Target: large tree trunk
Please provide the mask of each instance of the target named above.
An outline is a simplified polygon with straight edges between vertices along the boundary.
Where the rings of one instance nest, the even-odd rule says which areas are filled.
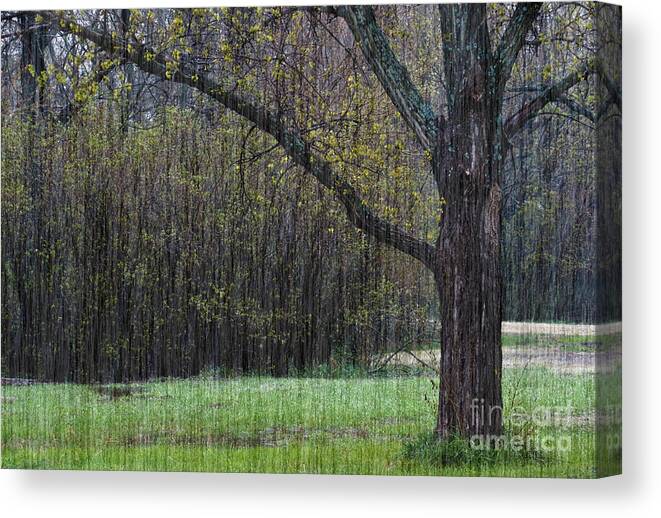
[[[448,106],[446,128],[437,146],[434,167],[440,194],[444,200],[436,250],[435,276],[441,303],[441,355],[437,433],[441,439],[455,434],[464,437],[499,435],[502,430],[501,370],[502,366],[500,332],[502,309],[502,295],[500,257],[500,210],[501,206],[500,167],[501,161],[499,120],[500,102],[498,82],[492,65],[484,6],[457,5],[448,10],[441,10],[441,23],[444,34],[452,35],[445,44],[445,69],[448,86]]]
[[[499,435],[502,429],[501,364],[501,317],[502,313],[499,235],[500,231],[500,189],[497,183],[490,187],[485,186],[454,202],[448,201],[450,217],[442,223],[438,251],[439,267],[435,273],[436,281],[441,303],[441,355],[437,433],[441,439],[455,434],[465,437]]]

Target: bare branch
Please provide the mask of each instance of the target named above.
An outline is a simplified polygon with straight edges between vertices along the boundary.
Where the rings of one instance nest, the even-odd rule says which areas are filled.
[[[583,63],[577,69],[544,90],[536,97],[527,103],[518,111],[508,119],[504,126],[504,130],[507,137],[510,138],[523,128],[528,121],[532,118],[550,102],[554,102],[562,98],[567,91],[574,86],[587,78],[590,74],[594,72],[594,65],[590,63]]]
[[[555,102],[563,105],[573,112],[586,118],[590,121],[594,123],[596,120],[596,115],[587,107],[565,96],[560,96]]]

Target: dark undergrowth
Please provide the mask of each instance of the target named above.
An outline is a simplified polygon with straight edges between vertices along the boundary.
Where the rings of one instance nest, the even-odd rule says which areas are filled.
[[[407,460],[438,467],[453,466],[480,466],[502,464],[548,463],[551,459],[550,455],[536,448],[532,441],[525,441],[509,431],[494,441],[471,440],[456,436],[440,441],[435,433],[424,434],[404,444],[403,457]]]

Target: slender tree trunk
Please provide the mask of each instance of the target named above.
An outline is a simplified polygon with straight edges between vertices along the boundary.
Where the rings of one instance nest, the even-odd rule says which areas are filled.
[[[45,51],[48,44],[46,32],[43,27],[35,28],[35,13],[27,12],[20,16],[21,30],[21,94],[24,112],[24,117],[33,120],[37,112],[43,112],[45,108],[45,101],[46,89],[43,83],[39,83],[39,77],[45,70]]]

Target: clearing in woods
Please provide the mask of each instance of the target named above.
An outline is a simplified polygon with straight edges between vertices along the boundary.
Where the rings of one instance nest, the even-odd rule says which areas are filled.
[[[582,335],[524,335],[504,334],[504,415],[509,435],[522,437],[533,451],[542,451],[542,456],[482,458],[478,456],[460,464],[440,463],[432,456],[405,454],[433,427],[437,398],[436,375],[412,356],[429,363],[437,360],[435,349],[399,353],[375,375],[362,370],[318,370],[293,379],[250,376],[224,378],[212,372],[194,379],[157,381],[109,387],[57,384],[2,387],[2,468],[245,472],[401,475],[463,475],[548,477],[594,477],[594,362],[595,354],[595,338]],[[619,357],[612,354],[615,373],[619,367]]]

